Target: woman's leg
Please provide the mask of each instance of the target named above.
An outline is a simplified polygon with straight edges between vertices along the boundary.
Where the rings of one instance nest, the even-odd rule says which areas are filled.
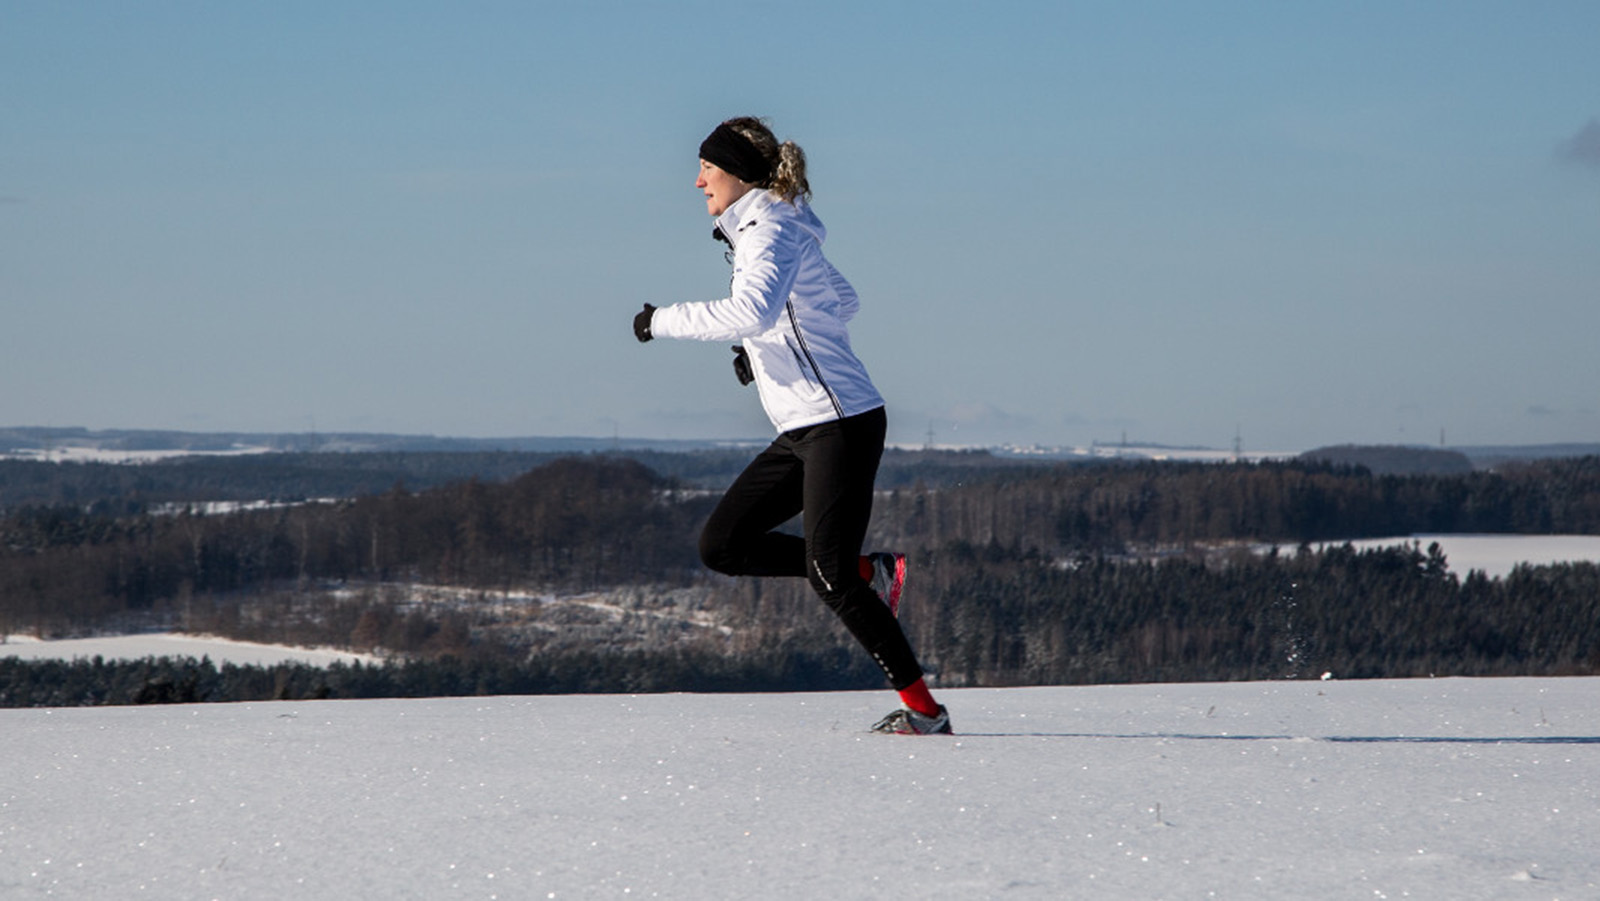
[[[747,466],[721,499],[702,530],[699,547],[703,563],[712,570],[731,575],[804,577],[806,569],[804,540],[798,536],[772,531],[800,512],[803,501],[803,466],[781,436]]]
[[[922,679],[922,671],[894,615],[860,574],[860,557],[871,514],[875,477],[882,454],[886,428],[886,414],[880,409],[846,419],[809,428],[794,438],[795,453],[804,461],[803,495],[806,575],[817,592],[859,642],[876,660],[895,689],[904,690]]]

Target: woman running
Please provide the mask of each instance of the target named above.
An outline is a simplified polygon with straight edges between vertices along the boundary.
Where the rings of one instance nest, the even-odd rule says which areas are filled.
[[[702,559],[712,570],[731,575],[804,577],[880,666],[903,704],[872,727],[877,732],[923,735],[952,733],[947,710],[934,699],[896,616],[905,577],[905,556],[893,553],[862,554],[886,431],[884,402],[850,345],[846,324],[859,309],[857,293],[821,253],[826,230],[810,208],[804,154],[794,142],[779,143],[763,120],[744,116],[721,123],[701,144],[697,187],[704,191],[708,213],[716,220],[712,236],[728,245],[733,274],[728,298],[660,307],[647,304],[634,320],[635,336],[643,343],[655,337],[738,342],[733,363],[741,384],[754,382],[778,437],[745,468],[711,514],[699,541]],[[775,530],[796,514],[803,514],[803,538]]]

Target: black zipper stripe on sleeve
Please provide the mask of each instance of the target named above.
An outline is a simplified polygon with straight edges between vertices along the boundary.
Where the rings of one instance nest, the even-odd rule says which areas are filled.
[[[844,411],[840,401],[823,375],[810,350],[801,331],[793,302],[789,301],[786,306],[792,329],[809,366],[811,370],[815,375],[818,382],[828,397],[838,417],[844,419]]]

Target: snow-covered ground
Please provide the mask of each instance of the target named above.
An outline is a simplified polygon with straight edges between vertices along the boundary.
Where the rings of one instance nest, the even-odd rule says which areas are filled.
[[[324,648],[301,648],[236,641],[206,636],[198,636],[176,633],[145,634],[45,641],[27,636],[4,636],[0,644],[0,656],[12,656],[27,659],[91,659],[98,656],[108,659],[142,659],[146,657],[209,657],[218,664],[225,662],[241,665],[271,666],[281,663],[305,663],[315,666],[327,666],[336,662],[378,662],[380,658],[350,651]]]
[[[93,899],[648,898],[1580,899],[1600,897],[1600,678],[1522,678],[975,689],[943,692],[960,735],[922,738],[869,735],[862,730],[893,705],[889,692],[745,695],[580,696],[231,704],[164,707],[0,711],[0,897]]]

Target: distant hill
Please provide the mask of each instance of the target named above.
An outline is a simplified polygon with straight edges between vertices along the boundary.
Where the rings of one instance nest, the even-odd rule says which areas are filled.
[[[1464,446],[1456,449],[1469,457],[1478,468],[1489,468],[1502,463],[1591,456],[1600,456],[1600,443],[1564,443],[1562,444],[1477,446]]]
[[[486,453],[567,454],[660,452],[669,454],[758,448],[771,439],[765,435],[739,440],[699,440],[614,437],[534,436],[479,438],[378,433],[317,432],[275,433],[117,429],[95,430],[79,427],[0,427],[0,456],[40,460],[117,462],[165,458],[185,454],[311,453],[342,454]],[[1563,444],[1462,446],[1448,449],[1417,446],[1339,445],[1304,452],[1299,458],[1362,465],[1381,474],[1447,474],[1489,468],[1506,463],[1600,455],[1600,443],[1567,443]],[[1283,459],[1293,454],[1238,453],[1209,448],[1122,443],[1075,447],[944,448],[953,462],[994,464],[996,458],[1039,461],[1047,460],[1147,459],[1166,461],[1211,461]]]
[[[1373,446],[1343,445],[1315,449],[1299,455],[1301,460],[1364,467],[1376,475],[1457,475],[1473,472],[1473,462],[1463,453],[1454,450],[1401,446]]]
[[[1450,475],[1489,469],[1509,463],[1524,463],[1545,460],[1600,456],[1600,444],[1564,443],[1566,444],[1467,446],[1448,448],[1396,445],[1341,445],[1318,448],[1299,454],[1301,460],[1330,462],[1335,464],[1363,466],[1378,475]]]

